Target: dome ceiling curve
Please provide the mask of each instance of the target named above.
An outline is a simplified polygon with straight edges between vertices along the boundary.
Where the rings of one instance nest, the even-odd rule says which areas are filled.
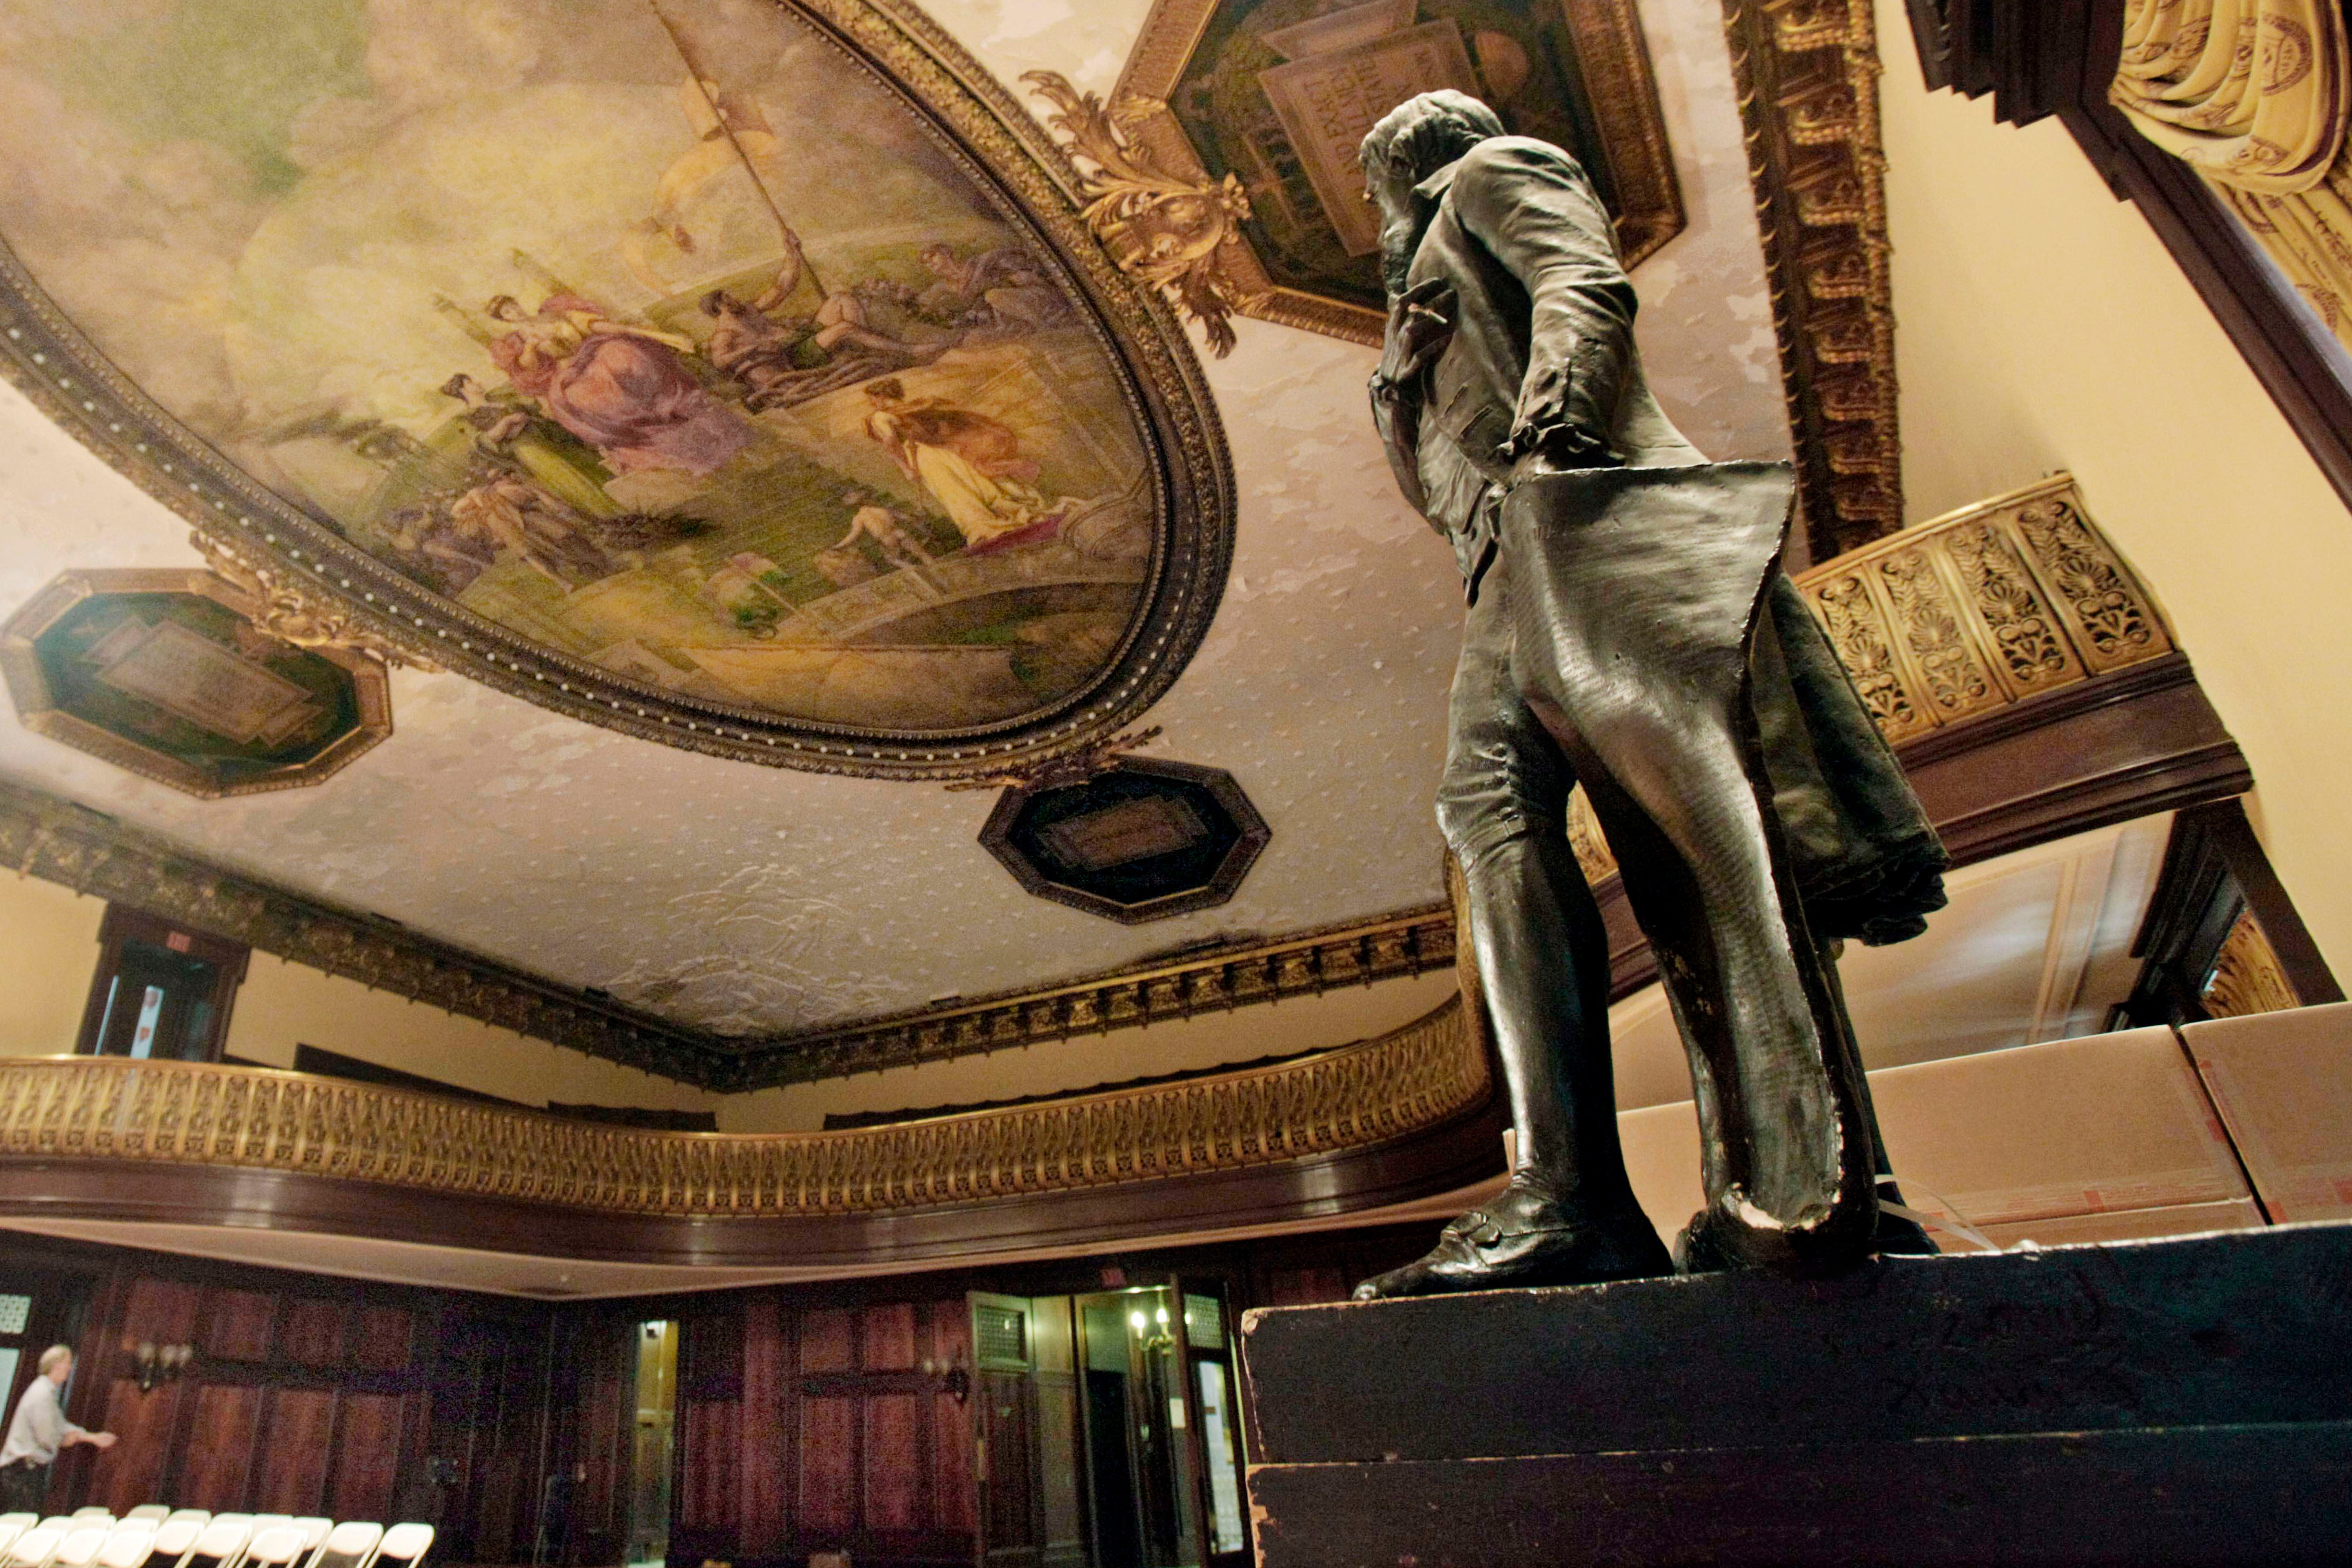
[[[261,0],[237,6],[0,0],[19,104],[1,134],[15,177],[0,196],[0,365],[56,419],[176,511],[278,605],[278,621],[450,669],[593,723],[706,752],[820,772],[940,779],[1004,772],[1098,741],[1164,692],[1207,630],[1232,553],[1233,482],[1214,411],[1190,348],[1166,306],[1112,266],[1080,222],[1068,163],[1004,91],[914,8],[887,0],[604,0],[541,10]]]

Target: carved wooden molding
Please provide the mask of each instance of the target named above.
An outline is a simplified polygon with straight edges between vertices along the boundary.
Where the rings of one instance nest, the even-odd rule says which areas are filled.
[[[697,1219],[817,1218],[919,1209],[1226,1172],[1376,1146],[1437,1128],[1478,1108],[1491,1094],[1486,1060],[1454,1000],[1389,1035],[1276,1066],[1051,1103],[847,1131],[772,1134],[689,1134],[632,1129],[273,1069],[86,1056],[0,1061],[0,1159],[143,1162],[219,1166],[622,1215]]]
[[[238,941],[281,958],[481,1021],[673,1079],[700,1083],[723,1073],[730,1059],[714,1043],[646,1015],[586,997],[491,960],[411,932],[388,921],[341,910],[205,862],[94,810],[0,779],[0,868],[159,915],[178,924]]]
[[[1879,61],[1870,0],[1723,0],[1726,28],[1745,128],[1795,447],[1801,509],[1812,560],[1825,560],[1902,527],[1902,500],[1894,334],[1878,99]]]
[[[745,1040],[710,1034],[556,984],[365,914],[342,910],[204,861],[100,813],[0,779],[0,866],[240,942],[295,963],[567,1047],[713,1090],[740,1091],[964,1056],[1421,973],[1453,963],[1452,918],[1441,906],[1243,944],[1047,987],[1008,992],[823,1029]]]
[[[1437,906],[1273,941],[1222,948],[1199,955],[1116,972],[1057,987],[1037,989],[934,1006],[835,1029],[790,1037],[767,1048],[793,1054],[792,1082],[837,1076],[1171,1020],[1446,968],[1454,963],[1454,921],[1447,907]]]

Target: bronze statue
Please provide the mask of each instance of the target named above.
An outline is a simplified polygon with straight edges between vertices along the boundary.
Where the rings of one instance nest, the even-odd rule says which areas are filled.
[[[1615,853],[1691,1058],[1708,1204],[1679,1237],[1684,1268],[1756,1264],[1835,1267],[1874,1250],[1934,1250],[1917,1226],[1879,1212],[1885,1165],[1833,965],[1834,943],[1903,940],[1941,904],[1946,854],[1780,561],[1794,489],[1786,464],[1710,462],[1679,433],[1647,390],[1632,331],[1636,305],[1606,212],[1580,164],[1557,146],[1509,135],[1485,104],[1442,90],[1410,100],[1374,126],[1360,149],[1370,197],[1379,207],[1391,309],[1383,359],[1370,384],[1375,418],[1403,494],[1453,545],[1469,598],[1437,816],[1465,879],[1472,949],[1517,1130],[1517,1162],[1499,1199],[1452,1223],[1425,1258],[1358,1287],[1360,1299],[1671,1273],[1675,1262],[1633,1199],[1618,1142],[1607,1024],[1609,966],[1601,919],[1566,837],[1567,799],[1582,784]]]

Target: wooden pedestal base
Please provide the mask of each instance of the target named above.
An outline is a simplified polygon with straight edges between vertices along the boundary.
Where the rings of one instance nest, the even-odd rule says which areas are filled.
[[[1244,1323],[1252,1421],[1251,1502],[1264,1568],[1381,1564],[1418,1568],[1688,1563],[2119,1563],[2343,1562],[2352,1544],[2352,1225],[2313,1225],[2023,1254],[1879,1260],[1828,1281],[1741,1273],[1576,1289],[1256,1310]]]

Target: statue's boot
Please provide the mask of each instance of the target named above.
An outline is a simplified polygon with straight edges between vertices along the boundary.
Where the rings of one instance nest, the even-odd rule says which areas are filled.
[[[1495,1199],[1448,1224],[1436,1247],[1416,1261],[1358,1285],[1353,1297],[1360,1300],[1507,1288],[1588,1284],[1672,1274],[1674,1264],[1646,1218],[1633,1205],[1598,1218],[1558,1199],[1536,1179],[1522,1171]]]
[[[1693,1256],[1744,1263],[1834,1268],[1868,1251],[1875,1225],[1874,1151],[1834,1010],[1780,842],[1748,696],[1749,646],[1786,531],[1793,486],[1786,466],[1736,462],[1694,468],[1585,470],[1538,476],[1514,489],[1501,509],[1502,550],[1516,566],[1514,675],[1523,695],[1570,758],[1617,856],[1633,909],[1653,948],[1692,1063],[1707,1205],[1687,1233]]]

